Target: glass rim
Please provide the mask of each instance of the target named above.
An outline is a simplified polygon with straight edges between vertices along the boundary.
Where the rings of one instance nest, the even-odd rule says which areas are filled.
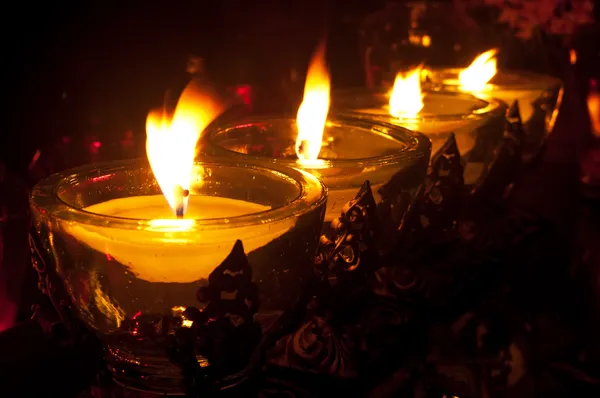
[[[401,164],[410,165],[429,154],[431,145],[429,139],[421,133],[414,131],[386,122],[353,114],[337,113],[328,117],[326,126],[347,126],[357,128],[362,128],[376,134],[384,135],[404,145],[403,147],[389,154],[365,158],[345,159],[319,159],[323,161],[322,166],[300,165],[296,159],[277,158],[264,155],[250,155],[228,149],[213,141],[216,136],[238,128],[246,127],[250,124],[267,123],[275,121],[286,121],[292,124],[296,124],[296,117],[288,114],[251,116],[232,122],[209,127],[203,134],[201,138],[202,144],[201,148],[210,154],[225,157],[263,162],[267,161],[271,164],[280,164],[292,167],[310,170],[329,167],[333,168],[356,167],[369,167],[387,164]]]
[[[503,89],[508,89],[517,91],[538,90],[546,90],[558,87],[556,86],[562,87],[563,81],[554,76],[529,71],[508,69],[506,70],[498,70],[498,74],[503,74],[529,78],[532,80],[528,83],[506,84],[499,84],[491,82],[487,84]],[[427,67],[426,70],[431,72],[434,74],[450,74],[458,76],[458,74],[465,68],[451,67]],[[437,82],[433,81],[431,84],[441,90],[458,87],[458,84],[448,84],[443,82]]]
[[[293,181],[299,190],[298,195],[286,205],[264,211],[231,217],[187,219],[185,234],[195,230],[219,230],[232,229],[257,224],[275,223],[298,215],[307,213],[325,203],[327,199],[328,189],[318,178],[303,170],[268,164],[259,164],[255,162],[233,162],[229,159],[210,158],[195,161],[195,165],[234,168],[266,172],[282,181]],[[167,232],[156,228],[150,219],[130,218],[94,213],[72,205],[59,197],[58,192],[60,187],[83,178],[88,178],[98,174],[139,169],[149,169],[150,166],[146,158],[136,158],[81,166],[50,175],[36,184],[30,195],[30,205],[34,210],[50,212],[54,218],[69,222],[76,222],[94,226],[136,230],[143,229],[147,231],[153,230],[159,233]],[[167,231],[174,235],[180,231]]]
[[[376,115],[373,113],[356,111],[352,109],[340,110],[340,114],[356,117],[365,117],[364,115],[371,115],[379,119],[388,120],[396,122],[416,123],[423,122],[441,122],[471,120],[476,120],[500,113],[505,113],[504,104],[500,101],[493,98],[480,98],[465,92],[450,90],[423,89],[422,92],[426,94],[433,94],[451,97],[460,97],[466,100],[472,100],[482,104],[483,107],[475,109],[470,112],[451,114],[429,115],[419,115],[415,117],[397,117],[389,115]],[[373,90],[356,88],[336,91],[332,96],[332,103],[335,108],[335,97],[350,96],[367,95],[374,98],[381,97],[387,97],[387,93],[378,88]],[[387,104],[388,100],[383,103]]]

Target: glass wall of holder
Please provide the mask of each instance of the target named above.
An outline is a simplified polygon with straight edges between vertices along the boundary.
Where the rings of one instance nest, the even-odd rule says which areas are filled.
[[[261,318],[270,323],[297,298],[302,280],[307,276],[316,251],[327,199],[327,190],[318,179],[306,172],[273,165],[266,167],[244,162],[230,163],[216,159],[197,163],[194,170],[195,181],[191,186],[188,210],[184,219],[174,218],[146,161],[140,160],[115,162],[96,166],[87,166],[53,175],[39,183],[32,192],[31,205],[42,253],[48,263],[47,272],[55,277],[75,313],[104,343],[107,363],[116,380],[129,386],[160,392],[182,392],[181,372],[166,356],[165,338],[186,321],[181,312],[189,306],[202,307],[196,296],[199,288],[208,284],[207,279],[229,254],[237,239],[242,241],[258,289]],[[211,366],[206,360],[198,358],[202,366]]]
[[[403,128],[383,122],[347,116],[330,115],[325,127],[319,159],[320,163],[316,165],[304,166],[298,162],[295,150],[297,130],[295,117],[278,116],[250,118],[226,125],[220,125],[206,131],[203,135],[201,147],[209,154],[228,157],[240,160],[250,159],[306,169],[322,180],[328,188],[328,201],[325,221],[330,221],[339,216],[344,205],[352,199],[365,181],[369,180],[377,201],[381,200],[378,190],[395,176],[404,173],[409,176],[407,186],[401,187],[409,191],[416,189],[427,168],[430,151],[430,144],[426,137]]]
[[[485,177],[488,168],[494,159],[496,149],[502,140],[505,123],[506,105],[493,99],[484,100],[465,93],[437,91],[423,91],[423,102],[424,106],[417,116],[391,117],[389,110],[389,97],[388,90],[353,89],[334,92],[332,99],[332,107],[340,113],[368,119],[378,120],[397,125],[427,135],[432,142],[432,153],[436,152],[448,138],[451,133],[455,134],[456,141],[465,164],[465,184],[475,185]]]
[[[562,97],[563,84],[560,80],[552,76],[522,71],[500,71],[479,91],[475,95],[480,98],[486,99],[495,98],[504,102],[509,105],[518,100],[522,122],[527,136],[526,148],[534,153],[544,139],[553,129],[558,114],[558,110]],[[459,75],[462,69],[456,68],[428,68],[425,73],[426,84],[433,90],[439,90],[455,92],[461,92],[461,86],[459,80]]]

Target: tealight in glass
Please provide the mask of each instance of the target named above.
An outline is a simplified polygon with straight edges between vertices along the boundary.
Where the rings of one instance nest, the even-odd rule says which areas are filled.
[[[465,162],[465,183],[469,185],[478,184],[485,176],[489,165],[493,162],[496,150],[502,140],[505,122],[506,105],[493,99],[484,100],[465,93],[434,91],[422,91],[423,108],[415,115],[405,116],[391,116],[390,111],[390,98],[389,91],[384,89],[374,90],[360,89],[356,90],[344,90],[333,93],[332,106],[338,112],[366,119],[381,121],[423,133],[432,141],[432,154],[437,151],[453,132],[462,157]]]
[[[473,95],[486,100],[493,99],[499,100],[510,106],[517,100],[524,129],[527,134],[527,148],[534,153],[546,136],[552,132],[557,117],[560,104],[562,99],[563,85],[561,81],[554,77],[531,72],[498,70],[491,80],[474,91],[470,91]],[[455,68],[429,68],[424,72],[426,83],[432,90],[449,91],[458,93],[463,92],[467,89],[461,85],[459,75],[465,69]]]
[[[104,345],[107,364],[117,382],[133,388],[168,394],[183,393],[181,371],[166,355],[166,338],[183,324],[182,310],[188,307],[202,308],[197,293],[200,286],[206,286],[209,275],[228,256],[237,239],[242,241],[258,289],[261,319],[271,322],[297,299],[302,281],[308,276],[316,251],[326,203],[327,190],[311,173],[277,166],[266,167],[244,162],[233,163],[217,160],[203,161],[194,166],[194,179],[190,186],[189,205],[184,219],[175,218],[146,160],[133,160],[79,168],[54,175],[40,182],[31,193],[31,205],[35,224],[48,274],[58,283],[50,292],[54,302],[66,302],[74,314],[99,336]],[[206,360],[199,357],[200,366],[211,366]]]
[[[295,148],[297,133],[296,119],[292,117],[276,116],[256,117],[214,127],[204,133],[201,146],[208,154],[231,158],[240,161],[248,159],[307,170],[322,180],[328,189],[328,200],[325,221],[330,221],[339,216],[345,204],[353,199],[364,182],[369,179],[376,201],[382,200],[378,190],[394,176],[400,173],[409,173],[414,176],[424,176],[430,154],[430,142],[422,135],[388,123],[354,117],[330,115],[325,125],[319,158],[315,163],[306,164],[298,161]],[[400,188],[412,193],[421,181],[416,178],[414,184]]]

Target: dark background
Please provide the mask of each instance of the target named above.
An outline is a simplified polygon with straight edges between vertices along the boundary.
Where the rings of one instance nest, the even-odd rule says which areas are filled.
[[[304,74],[312,50],[327,27],[333,85],[360,85],[363,78],[358,47],[358,25],[362,17],[383,6],[384,1],[349,0],[342,2],[328,2],[317,0],[186,0],[182,1],[125,2],[121,4],[102,1],[59,2],[55,4],[18,2],[4,6],[2,26],[2,51],[5,70],[2,74],[4,123],[0,148],[0,157],[11,171],[24,171],[35,151],[62,136],[90,134],[95,129],[133,130],[136,135],[141,133],[148,109],[161,104],[168,89],[175,95],[189,78],[184,69],[189,55],[204,57],[208,76],[222,87],[248,83],[266,87],[275,86],[292,67]]]

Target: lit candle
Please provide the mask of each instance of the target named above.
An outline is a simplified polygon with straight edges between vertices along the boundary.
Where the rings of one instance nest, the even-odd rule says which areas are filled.
[[[89,206],[82,210],[107,217],[118,217],[145,221],[137,230],[133,231],[127,228],[120,228],[118,224],[106,226],[67,222],[63,224],[65,232],[86,245],[123,265],[138,278],[150,282],[191,282],[207,278],[210,273],[228,254],[236,239],[243,240],[245,251],[250,252],[265,245],[279,237],[294,227],[296,219],[290,218],[279,222],[254,225],[250,228],[238,227],[213,230],[194,227],[195,220],[222,219],[224,224],[235,217],[251,215],[270,210],[271,207],[250,202],[222,197],[191,195],[185,219],[177,219],[173,217],[172,210],[162,195],[150,195],[115,199]]]
[[[233,157],[248,157],[280,163],[306,170],[320,178],[328,188],[328,201],[325,220],[330,221],[339,216],[344,205],[353,198],[366,179],[370,181],[376,200],[380,199],[377,190],[397,173],[409,170],[418,176],[420,172],[414,170],[413,166],[425,170],[430,150],[428,141],[419,135],[385,123],[373,123],[357,119],[328,119],[330,100],[330,77],[325,61],[325,46],[321,43],[314,55],[308,69],[303,100],[299,107],[295,121],[285,117],[275,118],[249,119],[233,125],[219,126],[205,135],[207,142],[203,145],[210,153]],[[414,187],[407,186],[407,191]]]
[[[35,187],[31,196],[31,206],[44,255],[48,255],[47,270],[53,281],[60,280],[65,289],[58,287],[50,292],[56,302],[67,298],[83,322],[98,334],[103,343],[107,366],[119,383],[169,395],[182,393],[181,372],[167,358],[167,336],[175,334],[178,328],[191,326],[182,315],[182,307],[202,307],[197,294],[199,287],[207,284],[222,288],[210,275],[228,256],[237,240],[241,240],[251,268],[252,277],[243,288],[256,288],[260,299],[260,313],[276,316],[296,301],[303,282],[310,274],[322,227],[327,197],[327,190],[316,177],[305,171],[271,165],[267,167],[254,163],[196,159],[195,147],[200,134],[221,110],[220,104],[194,83],[184,90],[172,118],[152,112],[147,121],[147,162],[138,160],[86,166],[49,177]],[[237,293],[229,291],[225,300],[241,300]],[[234,271],[223,270],[225,277],[240,274]]]
[[[295,148],[295,139],[297,132],[296,121],[290,117],[265,117],[259,116],[242,120],[231,124],[215,126],[209,129],[203,137],[203,148],[210,154],[240,160],[251,159],[305,169],[320,179],[328,188],[327,210],[325,216],[327,222],[339,216],[344,205],[353,199],[365,180],[369,180],[376,200],[380,201],[379,188],[398,173],[407,173],[413,176],[416,182],[420,173],[425,172],[430,151],[430,144],[426,137],[400,127],[371,119],[336,115],[332,115],[325,124],[318,161],[308,165],[298,164]],[[410,190],[413,186],[407,185],[405,189]]]
[[[421,90],[421,69],[417,68],[405,74],[399,73],[390,92],[370,92],[363,90],[344,90],[333,95],[333,105],[337,110],[351,114],[358,114],[364,117],[388,122],[427,135],[432,142],[432,152],[436,153],[453,132],[462,157],[468,160],[465,166],[464,180],[466,184],[471,185],[476,183],[483,177],[487,164],[492,161],[494,149],[502,139],[506,106],[492,99],[484,100],[465,93],[456,93]]]
[[[498,70],[496,58],[497,50],[490,50],[477,57],[468,68],[462,69],[452,68],[430,69],[425,71],[425,75],[434,88],[450,91],[458,91],[470,93],[480,98],[488,100],[494,98],[509,105],[518,100],[522,119],[526,131],[534,138],[538,139],[551,132],[558,114],[558,110],[562,97],[562,82],[558,79],[550,76],[527,72],[514,72]]]
[[[304,171],[237,162],[205,161],[192,167],[192,176],[202,171],[202,179],[189,184],[188,206],[184,218],[178,218],[161,191],[147,162],[134,160],[80,168],[52,176],[39,183],[32,192],[31,206],[44,255],[48,256],[47,271],[54,281],[61,281],[67,295],[52,297],[58,300],[68,298],[82,321],[99,336],[105,345],[106,360],[115,377],[122,383],[137,383],[160,391],[176,389],[181,375],[166,357],[165,337],[184,325],[179,308],[198,306],[197,291],[229,254],[236,240],[241,239],[252,270],[252,281],[258,287],[261,314],[277,314],[297,299],[302,281],[312,272],[309,265],[315,255],[322,226],[326,200],[326,190],[316,177]],[[53,295],[62,291],[57,284]]]
[[[277,218],[275,214],[255,225],[248,226],[239,222],[241,216],[250,217],[268,212],[271,206],[248,200],[210,195],[210,185],[233,183],[226,180],[216,180],[201,166],[195,163],[196,145],[202,131],[220,112],[222,108],[216,97],[193,81],[183,92],[172,119],[168,120],[166,113],[150,113],[147,124],[147,154],[152,173],[143,182],[112,184],[112,172],[94,178],[100,181],[107,179],[102,188],[93,188],[102,191],[123,190],[123,184],[158,185],[163,195],[154,194],[156,187],[145,195],[134,195],[96,202],[81,207],[81,211],[97,216],[100,222],[61,222],[61,228],[71,237],[121,264],[138,278],[150,282],[192,282],[207,278],[210,273],[227,255],[236,239],[242,240],[245,248],[249,252],[264,246],[294,228],[296,221],[294,217]],[[295,201],[291,193],[288,198],[282,198],[278,207]],[[248,186],[246,194],[254,190],[248,181],[240,181]],[[244,175],[242,170],[238,170],[239,179],[248,178],[251,174]],[[231,225],[227,228],[214,228],[215,225]],[[119,219],[129,220],[134,223],[120,223]],[[201,220],[210,220],[207,225]]]
[[[341,92],[337,104],[342,108],[395,124],[411,130],[420,132],[428,136],[432,144],[432,153],[436,153],[452,132],[454,133],[457,144],[462,155],[466,156],[473,148],[477,139],[478,129],[486,125],[495,124],[495,133],[502,124],[502,117],[505,107],[493,100],[488,102],[466,94],[462,95],[453,93],[425,91],[423,97],[423,108],[414,116],[406,115],[391,116],[386,94],[378,93],[357,93]],[[353,105],[359,109],[352,109]]]

